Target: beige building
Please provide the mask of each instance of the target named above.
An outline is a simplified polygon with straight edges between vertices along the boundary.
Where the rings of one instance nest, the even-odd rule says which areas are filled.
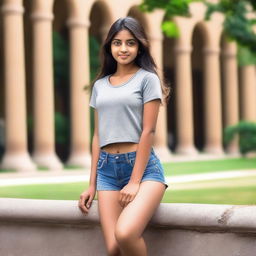
[[[160,108],[154,147],[162,160],[168,160],[174,155],[197,155],[201,154],[222,155],[231,155],[239,153],[237,139],[225,149],[222,142],[224,128],[241,120],[256,121],[256,79],[255,66],[245,66],[238,68],[236,57],[236,43],[226,41],[223,35],[222,26],[223,16],[215,14],[209,22],[204,21],[205,7],[199,3],[192,3],[191,8],[192,18],[176,17],[174,20],[180,29],[180,37],[176,40],[168,38],[162,33],[160,27],[165,17],[164,10],[157,10],[151,13],[142,13],[138,8],[139,0],[118,1],[114,0],[32,0],[1,0],[1,51],[0,118],[1,168],[23,171],[34,171],[37,167],[42,166],[55,170],[62,170],[64,162],[83,167],[90,167],[91,128],[93,124],[89,107],[89,93],[82,88],[93,78],[89,76],[93,71],[90,62],[89,40],[91,36],[101,43],[112,23],[120,17],[133,16],[143,24],[149,37],[152,54],[159,68],[159,72],[171,82],[173,92],[168,106]],[[55,75],[57,68],[62,68],[61,64],[54,64],[53,37],[55,31],[69,39],[69,65],[67,86],[63,97],[64,86],[57,90]],[[70,141],[57,149],[54,116],[57,107],[69,115]],[[33,128],[29,131],[28,124],[29,115],[33,120]],[[66,159],[60,151],[65,149]]]

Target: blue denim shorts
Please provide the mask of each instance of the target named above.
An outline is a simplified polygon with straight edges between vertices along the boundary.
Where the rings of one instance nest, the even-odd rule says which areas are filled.
[[[107,151],[100,150],[100,153],[97,165],[97,179],[96,190],[121,190],[124,186],[128,184],[132,173],[135,162],[136,156],[136,151],[124,153],[120,153],[114,154],[106,152]],[[158,181],[164,184],[167,190],[168,185],[165,180],[164,171],[159,159],[152,148],[148,162],[143,174],[141,181],[142,182],[147,180]]]

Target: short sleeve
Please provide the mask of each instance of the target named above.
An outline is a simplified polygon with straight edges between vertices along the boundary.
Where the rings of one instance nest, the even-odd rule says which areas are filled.
[[[160,81],[159,77],[155,74],[153,73],[151,73],[145,77],[142,89],[143,100],[143,104],[147,102],[156,99],[160,99],[162,102],[162,93]]]
[[[97,108],[96,105],[96,97],[97,95],[95,85],[92,87],[92,91],[89,105],[94,108],[96,109]]]

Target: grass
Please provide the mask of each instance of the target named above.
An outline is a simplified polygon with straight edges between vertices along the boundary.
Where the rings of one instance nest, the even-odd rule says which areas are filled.
[[[72,183],[50,184],[40,184],[22,185],[14,186],[0,187],[0,197],[21,198],[41,199],[64,200],[75,200],[79,198],[81,192],[88,187],[88,182],[81,182],[77,183]]]
[[[171,185],[171,190],[166,191],[163,202],[182,203],[197,203],[220,204],[241,204],[245,205],[247,204],[252,205],[256,205],[256,184],[255,180],[256,176],[247,176],[249,177],[244,177],[224,179],[218,179],[202,181],[203,180],[184,183],[176,183]]]
[[[170,176],[174,176],[187,174],[204,173],[214,172],[225,171],[241,170],[246,169],[256,169],[256,158],[236,158],[234,159],[228,159],[216,160],[202,161],[180,162],[168,163],[164,163],[162,164],[164,168],[165,171],[165,175]]]
[[[236,187],[228,187],[212,188],[190,189],[184,190],[170,191],[170,190],[166,192],[162,202],[167,203],[191,203],[214,204],[221,204],[244,205],[256,205],[256,185],[252,186]]]
[[[201,181],[170,185],[171,189],[166,191],[162,200],[162,203],[192,203],[215,204],[224,204],[249,205],[256,204],[256,183],[251,182],[255,176],[249,177],[226,179],[222,179],[207,181]],[[88,187],[88,182],[80,182],[78,183],[46,184],[12,186],[0,188],[0,197],[21,198],[41,199],[64,200],[78,200],[81,193],[83,191]],[[94,199],[97,200],[97,192]]]
[[[165,192],[162,202],[167,203],[189,203],[224,204],[256,204],[256,187],[255,176],[244,177],[228,179],[224,179],[201,181],[197,181],[186,183],[176,183],[170,185],[170,189]],[[81,193],[84,190],[88,187],[88,182],[75,182],[73,183],[49,184],[37,184],[0,187],[0,197],[20,198],[43,199],[68,200],[78,200]],[[164,170],[166,176],[175,176],[179,175],[203,173],[226,171],[230,171],[242,169],[256,169],[256,158],[236,158],[234,159],[226,159],[218,160],[185,162],[163,163]],[[47,170],[41,169],[38,171],[45,171]],[[97,200],[97,194],[96,192],[95,200]],[[65,169],[66,171],[74,171]]]

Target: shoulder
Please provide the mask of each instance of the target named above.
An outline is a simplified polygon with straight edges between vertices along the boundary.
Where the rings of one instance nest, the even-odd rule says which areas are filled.
[[[107,76],[103,76],[105,77],[100,78],[95,81],[95,86],[99,86],[101,84],[105,82]]]
[[[146,80],[159,80],[159,78],[157,74],[153,72],[148,71],[144,69],[142,69],[143,81]]]
[[[94,87],[96,91],[100,85],[104,83],[107,76],[105,76],[103,77],[98,79],[94,82],[93,87],[93,89]]]
[[[142,84],[144,85],[150,83],[160,83],[160,80],[157,74],[143,69],[143,77]]]

